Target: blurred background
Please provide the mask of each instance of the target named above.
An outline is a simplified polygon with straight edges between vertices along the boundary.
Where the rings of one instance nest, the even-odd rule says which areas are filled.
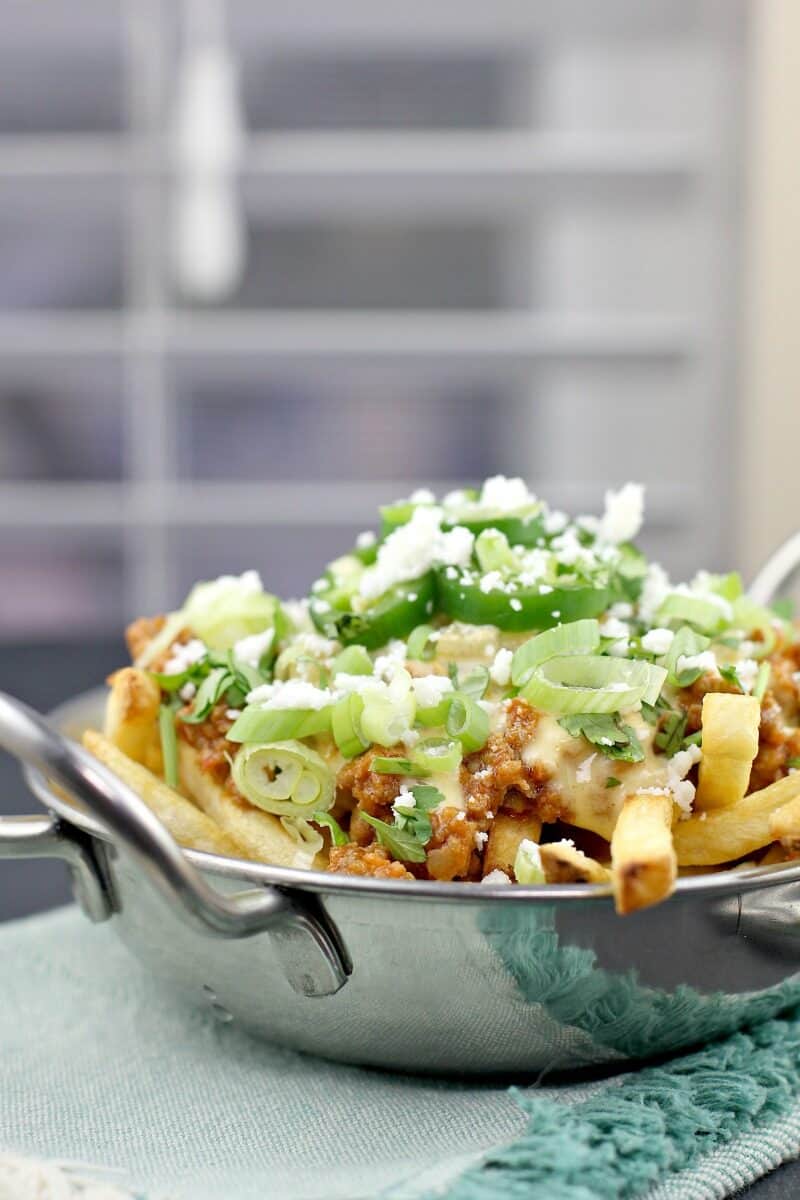
[[[646,548],[678,576],[739,561],[748,569],[799,520],[800,488],[793,452],[800,430],[794,329],[800,260],[794,205],[800,186],[792,123],[800,102],[800,7],[790,0],[748,5],[742,0],[404,0],[218,0],[0,0],[0,685],[44,707],[95,681],[120,658],[119,629],[130,617],[175,606],[195,579],[257,566],[271,590],[302,595],[322,564],[373,522],[376,505],[424,484],[441,490],[495,473],[522,474],[553,504],[582,512],[600,506],[604,488],[635,478],[649,487]],[[20,892],[22,873],[3,865],[0,914],[46,901]],[[8,812],[28,806],[18,787],[0,800]]]

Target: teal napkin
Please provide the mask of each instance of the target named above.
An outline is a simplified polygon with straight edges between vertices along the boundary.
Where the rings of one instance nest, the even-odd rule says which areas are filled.
[[[521,1089],[410,1078],[330,1064],[256,1041],[205,1012],[188,1011],[162,994],[116,940],[112,925],[91,927],[72,908],[0,927],[0,1168],[4,1154],[83,1164],[79,1169],[150,1200],[411,1200],[441,1195],[449,1200],[628,1200],[719,1200],[800,1152],[800,1009],[714,1044],[701,1052],[591,1085]]]

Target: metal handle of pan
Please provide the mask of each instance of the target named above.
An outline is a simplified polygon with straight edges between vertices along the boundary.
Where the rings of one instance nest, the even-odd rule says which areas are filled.
[[[780,590],[800,569],[800,531],[790,537],[780,546],[773,553],[761,568],[748,589],[748,595],[756,602],[763,605],[769,604]]]
[[[295,990],[307,996],[333,995],[347,980],[349,968],[335,934],[312,901],[283,889],[263,888],[236,898],[225,897],[211,887],[185,856],[166,829],[133,790],[80,747],[56,733],[39,714],[12,697],[0,691],[0,747],[39,770],[82,803],[102,823],[187,922],[201,932],[227,938],[240,938],[267,931],[273,938],[289,982]],[[63,857],[78,875],[81,885],[98,893],[102,886],[87,845],[64,836],[57,822],[49,818],[10,818],[0,825],[0,857]],[[91,871],[95,883],[86,884]]]

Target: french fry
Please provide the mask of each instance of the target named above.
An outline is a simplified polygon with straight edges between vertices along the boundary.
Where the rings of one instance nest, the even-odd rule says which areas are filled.
[[[798,794],[795,798],[772,813],[769,819],[769,825],[771,836],[787,852],[796,856],[800,850],[800,788],[798,788]],[[796,779],[796,776],[790,775],[788,779]]]
[[[281,866],[300,866],[323,870],[327,862],[327,855],[320,851],[310,863],[309,856],[287,833],[277,817],[254,806],[234,793],[226,790],[201,768],[196,750],[179,739],[180,778],[185,789],[202,811],[244,848],[246,858]]]
[[[703,756],[700,764],[695,806],[698,810],[714,810],[735,804],[744,797],[747,790],[753,760],[758,752],[761,707],[758,699],[752,696],[722,693],[707,693],[703,699],[702,712],[702,740]]]
[[[758,864],[760,866],[768,866],[787,862],[791,852],[791,848],[786,849],[783,845],[774,843],[761,858]]]
[[[673,832],[675,848],[680,866],[714,866],[747,856],[777,840],[772,831],[770,818],[775,811],[800,797],[800,772],[784,778],[759,791],[746,796],[733,806],[695,815],[686,820],[678,822]]]
[[[498,868],[508,875],[512,875],[514,863],[520,842],[524,839],[529,839],[537,843],[541,833],[541,821],[534,814],[498,812],[491,823],[482,866],[483,876]]]
[[[540,856],[546,883],[564,883],[581,882],[599,884],[610,882],[611,872],[594,859],[585,854],[567,841],[553,842],[540,845]]]
[[[677,873],[677,864],[671,831],[674,807],[671,795],[639,792],[625,798],[611,841],[612,878],[616,911],[624,915],[655,904],[664,899],[673,891]]]
[[[163,768],[158,727],[158,718],[161,696],[158,684],[147,672],[131,667],[116,671],[109,679],[110,688],[107,700],[104,723],[104,733],[107,739],[129,758],[160,774]]]
[[[180,845],[207,852],[232,857],[250,857],[245,849],[228,833],[186,799],[96,731],[88,730],[83,734],[83,744],[90,753],[133,789],[160,820]]]

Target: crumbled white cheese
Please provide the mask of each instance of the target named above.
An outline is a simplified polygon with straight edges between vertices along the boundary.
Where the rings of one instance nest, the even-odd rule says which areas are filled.
[[[609,490],[605,494],[605,511],[599,524],[598,537],[600,541],[615,544],[626,542],[635,538],[641,529],[644,511],[644,489],[640,484],[627,483],[617,492]]]
[[[453,690],[452,682],[448,677],[431,674],[414,678],[412,682],[412,686],[418,706],[423,709],[433,708],[437,706],[445,695]]]
[[[489,836],[487,831],[476,830],[474,836],[475,846],[479,851],[483,849],[487,842]]]
[[[717,672],[717,658],[712,650],[707,650],[694,655],[680,655],[677,660],[676,667],[676,671],[679,675],[685,671],[698,670],[705,672]]]
[[[751,658],[745,658],[735,664],[736,675],[744,692],[751,693],[756,681],[760,668],[758,662]]]
[[[509,605],[512,610],[518,612],[522,610],[523,606],[522,602],[517,598],[511,598],[509,601]]]
[[[499,570],[493,570],[488,572],[481,578],[480,585],[480,592],[487,594],[494,590],[503,590],[505,580]]]
[[[416,730],[409,728],[403,732],[401,740],[407,749],[413,749],[419,742],[421,738],[421,734]]]
[[[415,509],[410,521],[394,530],[380,546],[375,564],[364,571],[359,584],[360,595],[366,600],[376,599],[394,585],[423,575],[436,564],[466,566],[470,559],[475,538],[470,531],[460,526],[446,533],[441,530],[442,509],[435,506],[422,506]]]
[[[235,721],[241,714],[243,710],[236,708],[231,708],[226,710],[225,715],[228,719]]]
[[[370,530],[365,530],[358,534],[356,540],[356,547],[360,549],[368,549],[374,545],[376,541],[376,536],[374,532]]]
[[[499,869],[494,869],[481,879],[481,884],[495,885],[502,884],[511,884],[511,879],[506,873]]]
[[[333,703],[337,697],[329,689],[317,687],[303,680],[291,679],[284,682],[263,685],[250,692],[247,697],[248,704],[260,704],[267,710],[308,709],[319,710]]]
[[[641,643],[643,650],[658,657],[668,654],[675,636],[673,631],[662,627],[656,627],[643,636]]]
[[[608,615],[600,624],[600,632],[602,637],[614,639],[625,639],[629,637],[630,633],[630,626],[625,622],[616,617]]]
[[[505,687],[509,684],[511,677],[511,668],[513,657],[513,653],[510,649],[502,648],[497,651],[490,669],[490,676],[494,683],[501,687]]]
[[[650,563],[646,572],[639,600],[639,614],[642,620],[649,624],[654,620],[655,614],[660,607],[670,589],[669,577],[659,563]]]
[[[633,606],[628,602],[617,602],[609,608],[608,616],[625,620],[630,619],[633,615]]]
[[[389,682],[400,669],[404,667],[407,655],[407,644],[399,639],[394,639],[388,643],[385,653],[376,657],[374,664],[374,673],[377,678],[384,679]]]
[[[195,696],[197,689],[195,684],[191,682],[187,682],[179,689],[179,697],[186,703],[190,702]]]
[[[309,614],[309,602],[307,598],[291,600],[282,603],[282,607],[285,614],[289,619],[295,629],[301,631],[306,630],[310,631],[312,626]]]
[[[244,664],[253,668],[257,668],[262,658],[272,644],[274,637],[274,629],[270,629],[241,639],[234,644],[233,651],[233,656]]]
[[[543,528],[548,535],[553,535],[562,532],[566,527],[568,523],[568,517],[563,511],[557,510],[547,511],[543,521]]]
[[[205,657],[207,653],[207,646],[199,639],[193,639],[186,643],[175,643],[171,648],[171,654],[163,669],[163,673],[169,675],[180,674],[185,671],[191,666]]]
[[[591,780],[592,765],[598,754],[593,753],[582,761],[577,767],[575,777],[577,783],[589,783]]]
[[[419,488],[414,491],[409,498],[410,503],[417,505],[425,505],[434,504],[436,499],[435,495],[430,489],[424,488]]]
[[[590,567],[596,565],[596,556],[592,549],[583,545],[574,526],[568,526],[564,531],[553,538],[552,547],[560,563],[565,566],[580,564]]]
[[[690,815],[695,795],[695,786],[685,778],[693,766],[702,760],[702,750],[697,746],[693,744],[684,749],[677,752],[668,762],[668,787],[676,804],[681,810],[683,816]]]
[[[535,502],[535,498],[529,490],[523,479],[516,477],[510,478],[500,475],[486,479],[481,490],[479,503],[481,507],[493,509],[502,512],[512,512],[517,511]]]

